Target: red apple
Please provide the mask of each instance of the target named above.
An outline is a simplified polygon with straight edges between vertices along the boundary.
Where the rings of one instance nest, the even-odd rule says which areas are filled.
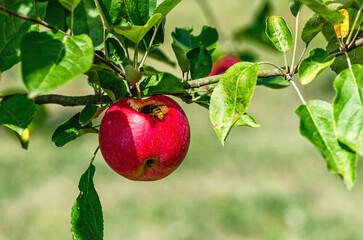
[[[167,176],[175,170],[183,161],[188,151],[190,140],[190,127],[186,116],[182,109],[175,101],[168,97],[160,95],[156,95],[144,100],[131,98],[126,98],[119,100],[112,104],[106,112],[101,122],[99,134],[99,141],[100,149],[105,160],[112,169],[121,175],[131,180],[146,181],[151,181],[161,179]]]
[[[220,58],[214,63],[210,74],[208,75],[211,76],[221,74],[225,72],[228,68],[237,63],[241,61],[238,57],[232,55],[228,55]]]

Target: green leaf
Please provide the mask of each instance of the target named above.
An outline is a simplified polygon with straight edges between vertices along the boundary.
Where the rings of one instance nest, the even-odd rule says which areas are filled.
[[[293,42],[292,37],[292,35],[285,21],[282,17],[274,16],[270,16],[272,17],[267,18],[267,22],[266,33],[269,38],[272,42],[276,48],[278,50],[281,52],[285,52],[289,50],[292,46]]]
[[[0,125],[4,125],[9,128],[21,135],[28,126],[35,116],[36,108],[33,100],[28,99],[25,95],[15,95],[3,101],[0,105]]]
[[[313,11],[322,17],[328,22],[333,25],[339,24],[343,22],[344,17],[339,11],[338,9],[327,5],[321,0],[298,0],[301,2],[306,5]]]
[[[130,65],[126,65],[125,68],[126,81],[129,83],[134,84],[138,82],[142,78],[143,74],[132,66]]]
[[[308,44],[314,39],[316,35],[324,29],[328,24],[321,16],[317,14],[313,14],[306,23],[303,29],[301,36],[302,40],[307,44]]]
[[[102,13],[102,14],[105,18],[106,22],[107,20],[108,25],[113,26],[118,18],[119,15],[122,7],[122,0],[97,0],[98,4],[99,3]]]
[[[298,73],[300,81],[303,85],[305,85],[309,83],[314,80],[314,79],[334,62],[335,58],[335,57],[328,54],[325,50],[318,48],[316,49],[312,49],[309,54],[309,57],[305,58],[302,62],[299,68]]]
[[[72,141],[86,133],[98,133],[97,129],[93,128],[92,127],[92,123],[87,124],[86,126],[82,126],[80,123],[80,113],[78,113],[75,115],[70,119],[66,121],[58,127],[55,131],[52,136],[52,142],[54,142],[56,146],[61,147],[68,143],[68,142]]]
[[[70,15],[68,10],[60,4],[58,0],[49,0],[47,6],[46,11],[46,15],[44,21],[50,25],[65,32],[68,28],[66,21],[66,16]],[[77,22],[76,26],[77,24],[78,26],[78,20]]]
[[[334,88],[337,93],[333,102],[334,119],[337,135],[340,141],[361,155],[363,155],[363,65],[353,65],[352,70],[346,69],[339,74],[334,81]]]
[[[129,17],[132,23],[136,25],[143,25],[147,23],[152,15],[153,14],[149,15],[150,10],[149,7],[149,0],[141,0],[137,1],[131,0],[124,0],[125,3]],[[153,9],[150,11],[153,12]]]
[[[187,57],[187,56],[181,47],[175,44],[172,44],[172,48],[176,56],[178,63],[179,66],[183,73],[188,72],[189,72],[190,68],[190,61]]]
[[[169,73],[160,73],[160,74],[149,77],[145,79],[141,82],[140,87],[143,96],[148,96],[160,94],[186,94],[187,92],[184,88],[182,84],[182,80]]]
[[[55,146],[61,147],[65,145],[67,143],[76,139],[79,135],[79,131],[82,127],[79,122],[79,119],[80,113],[75,114],[73,117],[62,124],[56,129],[52,136],[52,141],[57,145]]]
[[[327,42],[329,42],[334,38],[337,42],[336,38],[336,34],[334,30],[333,26],[328,24],[328,25],[325,26],[322,31],[323,35]]]
[[[67,9],[70,11],[74,11],[80,2],[82,0],[58,0],[60,3],[62,5]]]
[[[250,115],[248,113],[244,113],[240,118],[235,124],[234,126],[246,126],[254,128],[260,127],[260,123],[259,125],[254,118]]]
[[[223,146],[231,129],[246,111],[248,107],[252,97],[256,83],[258,74],[258,64],[256,63],[240,62],[229,68],[221,78],[213,92],[211,99],[210,108],[209,112],[211,121],[218,136]]]
[[[161,19],[157,22],[157,26],[162,22],[165,17],[181,0],[141,0],[137,1],[131,0],[125,0],[126,5],[129,16],[133,24],[142,25],[146,24],[149,20],[154,14],[161,14]]]
[[[20,44],[21,40],[25,34],[29,31],[31,26],[33,23],[19,18],[6,16],[5,14],[0,14],[0,74],[5,71],[9,69],[14,65],[20,61]],[[26,2],[14,5],[11,10],[23,15],[33,17],[35,17],[34,12],[33,2]]]
[[[127,62],[127,58],[126,57],[125,52],[118,41],[116,39],[112,38],[108,38],[106,41],[107,45],[108,55],[110,59],[115,65],[119,65],[120,64],[124,66],[126,66]]]
[[[332,65],[331,64],[331,69],[337,74],[344,70],[348,68],[348,64],[346,58],[346,57],[343,53],[343,55],[336,57],[336,59]],[[363,65],[363,47],[359,47],[355,49],[348,52],[348,54],[352,64],[359,64]],[[337,37],[333,37],[330,41],[327,46],[327,51],[329,52],[335,50],[339,48],[339,44],[336,38]]]
[[[212,60],[211,55],[206,48],[202,47],[198,47],[200,48],[193,49],[192,51],[188,52],[187,56],[190,61],[190,66],[191,78],[194,79],[202,78],[208,76],[212,69]]]
[[[290,10],[292,14],[296,17],[302,6],[302,3],[298,0],[289,0],[290,6]]]
[[[343,178],[344,182],[348,189],[352,189],[355,183],[356,177],[356,154],[347,147],[341,144],[338,139],[334,130],[332,106],[328,103],[319,100],[309,101],[306,105],[302,105],[297,108],[295,112],[300,118],[300,133],[308,139],[321,152],[326,160],[329,172],[338,174]]]
[[[276,77],[260,78],[257,81],[257,85],[260,85],[274,89],[281,89],[290,86],[289,80],[288,82],[284,77],[280,76],[274,76]]]
[[[79,118],[79,124],[80,122],[81,126],[84,126],[90,123],[91,122],[98,111],[99,107],[98,106],[90,105],[88,102],[86,105],[80,113]]]
[[[156,13],[158,14],[153,15],[146,24],[142,26],[138,25],[126,26],[115,26],[114,29],[115,32],[124,36],[136,44],[140,44],[139,43],[142,39],[153,26],[155,26],[162,17],[161,13]]]
[[[73,80],[88,70],[92,66],[94,53],[92,41],[87,35],[71,36],[66,36],[59,32],[55,33],[48,31],[46,32],[32,32],[25,35],[21,44],[22,70],[23,80],[27,89],[31,96],[35,96],[42,93],[55,89]]]
[[[217,46],[218,42],[218,33],[216,29],[208,26],[203,26],[201,32],[198,36],[194,36],[190,33],[193,31],[193,28],[194,27],[190,26],[186,28],[177,28],[176,27],[175,32],[172,32],[173,42],[173,44],[178,46],[179,47],[183,50],[185,54],[189,53],[192,50],[197,48],[201,46],[205,47],[208,51],[210,54],[214,51]]]
[[[103,216],[102,207],[98,195],[94,186],[93,178],[95,171],[95,166],[91,163],[89,167],[86,171],[81,177],[78,188],[79,186],[80,193],[77,198],[77,199],[72,208],[71,219],[72,228],[71,229],[72,235],[74,240],[103,240]]]
[[[115,101],[122,98],[126,96],[127,92],[127,88],[125,82],[120,78],[111,74],[113,73],[109,71],[103,72],[99,71],[98,74],[100,82],[100,84],[102,88],[108,95],[113,101]]]
[[[85,34],[89,36],[92,40],[95,47],[98,51],[104,47],[103,38],[103,28],[98,20],[99,16],[97,8],[93,0],[82,0],[74,11],[74,26],[73,31],[74,35],[78,35]],[[68,25],[70,28],[71,24],[71,16],[67,18]]]

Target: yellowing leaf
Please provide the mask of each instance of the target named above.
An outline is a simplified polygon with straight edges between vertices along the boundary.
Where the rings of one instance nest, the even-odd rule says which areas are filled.
[[[343,38],[347,36],[349,32],[349,14],[347,10],[346,9],[342,9],[341,8],[340,13],[342,13],[344,17],[343,23],[336,25],[334,25],[334,29],[336,34],[338,38]]]

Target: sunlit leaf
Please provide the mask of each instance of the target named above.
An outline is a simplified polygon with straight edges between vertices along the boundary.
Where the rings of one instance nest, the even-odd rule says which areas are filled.
[[[222,77],[213,92],[211,99],[209,112],[211,121],[216,132],[223,146],[231,129],[246,111],[250,103],[257,80],[258,70],[258,64],[256,63],[241,62],[230,67]]]
[[[285,52],[289,50],[292,46],[293,42],[292,37],[292,35],[285,21],[282,17],[274,16],[272,16],[267,19],[267,21],[266,34],[272,42],[276,48],[278,50],[281,52]]]
[[[309,56],[302,61],[298,72],[300,81],[304,86],[312,81],[321,73],[333,63],[335,59],[335,57],[330,55],[325,50],[318,48],[316,49],[312,49],[309,54]]]
[[[326,160],[329,172],[337,174],[342,177],[347,188],[350,189],[354,186],[356,178],[356,154],[347,147],[341,144],[338,139],[334,130],[332,106],[328,103],[319,100],[309,101],[306,105],[301,105],[296,109],[296,113],[300,118],[300,133],[313,143],[323,155]]]
[[[88,70],[92,66],[94,53],[92,41],[87,35],[67,36],[59,32],[46,31],[48,32],[31,32],[24,36],[21,45],[22,69],[23,80],[27,89],[31,96],[35,96],[40,94],[57,88],[73,80]]]
[[[301,2],[306,5],[313,11],[322,17],[328,22],[331,24],[339,24],[343,21],[344,17],[339,11],[337,8],[334,8],[327,5],[324,1],[320,0],[298,0]]]
[[[333,102],[334,119],[337,135],[340,141],[361,155],[363,155],[363,87],[363,65],[353,65],[352,70],[346,69],[339,74],[334,81],[334,87],[336,92],[336,96]]]
[[[159,21],[162,17],[161,13],[156,13],[158,14],[153,15],[145,25],[141,25],[121,26],[115,26],[114,28],[115,32],[124,36],[133,42],[133,43],[138,44],[146,34],[152,27],[156,26]]]
[[[235,126],[246,126],[254,128],[260,127],[260,123],[259,125],[254,118],[249,114],[248,113],[244,113],[240,118],[235,124]]]

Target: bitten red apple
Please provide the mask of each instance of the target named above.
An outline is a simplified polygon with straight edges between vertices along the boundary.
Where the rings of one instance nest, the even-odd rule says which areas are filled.
[[[220,58],[214,63],[210,74],[208,75],[211,76],[212,76],[224,73],[228,68],[237,63],[241,61],[238,57],[232,55],[228,55]]]
[[[175,170],[183,161],[188,151],[190,140],[190,127],[186,116],[182,109],[175,101],[168,97],[160,95],[156,95],[144,100],[131,98],[126,98],[119,100],[112,104],[106,112],[101,123],[99,133],[99,141],[100,149],[105,160],[112,169],[121,175],[131,180],[146,181],[151,181],[161,179],[167,176]]]

